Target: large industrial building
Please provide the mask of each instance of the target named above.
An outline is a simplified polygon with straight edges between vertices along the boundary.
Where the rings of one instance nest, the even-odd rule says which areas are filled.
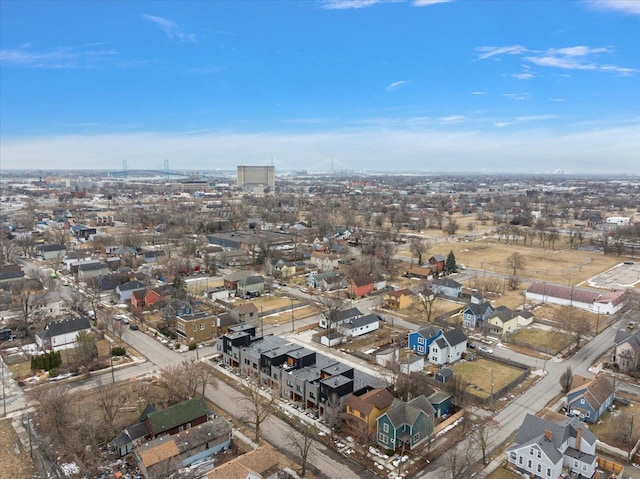
[[[255,193],[263,193],[267,190],[273,191],[275,187],[275,166],[237,166],[237,186],[247,191],[251,191]]]

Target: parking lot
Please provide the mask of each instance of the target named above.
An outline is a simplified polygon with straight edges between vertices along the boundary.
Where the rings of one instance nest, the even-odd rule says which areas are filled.
[[[586,284],[593,287],[604,289],[635,287],[640,283],[640,263],[636,262],[626,261],[619,264],[593,277],[586,281]]]

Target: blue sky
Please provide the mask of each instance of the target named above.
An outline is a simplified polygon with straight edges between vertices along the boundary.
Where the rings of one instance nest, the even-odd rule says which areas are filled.
[[[125,159],[129,169],[162,168],[166,158],[172,169],[231,169],[240,164],[275,164],[277,170],[304,169],[318,171],[345,168],[369,171],[504,172],[640,173],[640,0],[528,1],[359,0],[147,2],[101,1],[39,2],[4,0],[0,3],[0,160],[2,168],[94,168],[121,169]]]

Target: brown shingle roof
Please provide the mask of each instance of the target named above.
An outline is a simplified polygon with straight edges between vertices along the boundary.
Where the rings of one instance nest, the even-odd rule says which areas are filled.
[[[267,471],[274,469],[279,469],[283,467],[279,456],[271,446],[265,445],[236,458],[215,468],[207,473],[207,479],[246,479],[247,475],[252,472],[262,475]]]
[[[168,436],[166,436],[167,441],[154,447],[140,451],[138,454],[142,463],[148,468],[154,465],[178,455],[179,451],[173,439]]]
[[[394,399],[390,392],[385,388],[372,390],[360,396],[350,395],[347,401],[346,405],[353,409],[361,412],[368,416],[373,410],[375,408],[382,410],[390,406]]]

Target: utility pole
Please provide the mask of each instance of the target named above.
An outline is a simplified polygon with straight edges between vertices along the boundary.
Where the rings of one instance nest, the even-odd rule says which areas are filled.
[[[627,462],[631,462],[631,457],[633,446],[633,439],[632,435],[633,431],[633,425],[634,421],[635,413],[632,413],[631,416],[629,433],[628,442],[628,450],[629,448]]]
[[[6,417],[7,414],[6,409],[6,398],[5,383],[4,366],[5,366],[4,362],[0,357],[0,365],[2,380],[2,390],[3,412],[3,417]]]
[[[294,333],[295,331],[295,322],[293,304],[294,306],[294,299],[291,299],[291,313],[292,331],[290,332]]]
[[[112,379],[112,383],[115,384],[114,368],[113,363],[113,351],[110,358],[111,373]]]
[[[493,412],[493,404],[494,384],[494,370],[492,367],[491,372],[491,386],[490,405],[490,411]]]

